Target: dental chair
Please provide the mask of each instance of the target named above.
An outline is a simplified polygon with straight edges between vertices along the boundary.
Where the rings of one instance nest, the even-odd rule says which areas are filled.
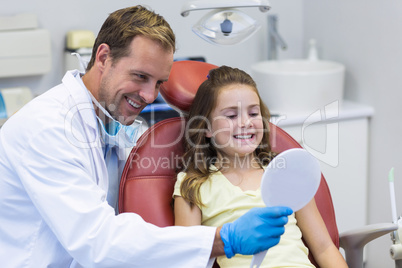
[[[189,109],[199,85],[205,80],[210,69],[218,67],[209,63],[193,61],[176,61],[173,65],[168,82],[164,83],[161,88],[161,94],[169,105],[178,111],[181,116],[163,120],[150,127],[139,139],[136,146],[132,149],[123,172],[120,184],[119,201],[119,213],[130,212],[137,213],[146,221],[161,227],[174,225],[173,201],[172,195],[177,173],[180,167],[180,158],[183,153],[183,146],[182,141],[185,136],[185,114]],[[344,248],[347,262],[350,268],[358,268],[363,267],[363,248],[367,243],[376,238],[397,229],[395,224],[377,224],[366,226],[361,229],[345,233],[339,236],[330,192],[324,176],[322,174],[320,186],[315,196],[315,201],[332,239],[337,248]],[[301,147],[293,138],[280,128],[270,123],[271,140],[272,150],[279,153],[288,149]],[[316,265],[314,258],[310,255],[310,260]],[[219,267],[216,263],[214,267]]]

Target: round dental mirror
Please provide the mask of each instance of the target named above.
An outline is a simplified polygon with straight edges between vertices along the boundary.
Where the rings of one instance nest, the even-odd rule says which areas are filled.
[[[296,149],[290,149],[279,154],[270,162],[263,175],[261,183],[261,190],[262,198],[266,206],[285,206],[289,207],[295,212],[299,210],[309,203],[315,195],[321,180],[321,175],[320,166],[318,160],[304,149],[294,148]]]

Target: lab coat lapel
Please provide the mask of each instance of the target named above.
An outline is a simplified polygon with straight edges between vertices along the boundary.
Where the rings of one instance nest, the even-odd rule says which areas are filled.
[[[94,174],[96,174],[96,182],[106,193],[108,189],[108,174],[104,158],[100,137],[96,116],[92,101],[86,89],[81,86],[76,79],[75,75],[78,75],[78,71],[70,71],[63,77],[62,81],[68,90],[73,101],[70,105],[75,107],[77,113],[79,113],[90,149],[93,156],[94,170]]]

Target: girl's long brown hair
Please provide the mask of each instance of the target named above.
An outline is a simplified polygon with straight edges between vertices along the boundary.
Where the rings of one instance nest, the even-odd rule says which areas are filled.
[[[268,108],[262,101],[257,89],[255,81],[245,72],[239,69],[226,66],[222,66],[210,71],[207,79],[199,87],[188,115],[186,134],[184,141],[185,151],[183,158],[183,165],[186,176],[183,180],[180,190],[181,196],[192,205],[203,206],[199,192],[201,186],[209,177],[212,173],[217,172],[209,169],[210,165],[214,164],[219,153],[206,136],[211,112],[216,105],[216,101],[221,89],[229,85],[246,85],[252,87],[258,95],[264,129],[262,141],[255,151],[255,155],[260,166],[267,165],[274,155],[271,151],[271,146],[269,140],[269,124],[270,114]]]

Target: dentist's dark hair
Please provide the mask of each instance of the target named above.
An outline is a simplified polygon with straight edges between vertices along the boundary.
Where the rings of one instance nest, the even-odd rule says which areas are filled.
[[[87,71],[91,69],[94,64],[97,50],[100,45],[104,43],[110,47],[113,64],[123,57],[128,56],[130,52],[129,45],[134,37],[140,35],[151,39],[159,43],[167,51],[171,51],[175,52],[175,36],[169,24],[163,17],[140,5],[121,9],[110,14],[102,26],[95,41],[92,51],[92,55],[87,67]]]
[[[217,103],[218,96],[223,88],[233,85],[246,85],[253,89],[258,96],[264,131],[262,141],[254,152],[258,163],[261,167],[267,165],[275,155],[271,150],[269,138],[269,124],[270,114],[268,109],[261,99],[255,82],[249,74],[237,68],[232,68],[225,65],[210,71],[207,79],[199,87],[189,112],[187,120],[186,135],[184,141],[185,153],[183,157],[183,171],[187,173],[181,184],[180,192],[182,197],[192,206],[195,205],[199,207],[203,205],[200,197],[199,190],[202,184],[208,179],[210,175],[218,171],[213,171],[209,169],[210,165],[214,164],[219,155],[225,155],[214,146],[210,138],[206,137],[206,133],[210,128],[211,114]]]

